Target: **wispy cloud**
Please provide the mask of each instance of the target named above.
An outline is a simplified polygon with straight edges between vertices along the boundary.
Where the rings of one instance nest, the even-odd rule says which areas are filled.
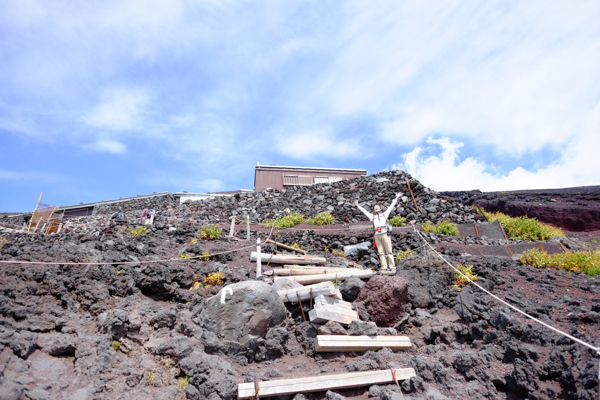
[[[103,94],[99,103],[88,113],[83,118],[85,123],[97,128],[117,131],[130,130],[139,130],[143,127],[146,108],[149,102],[148,96],[140,91],[130,90],[121,88],[111,90]]]
[[[121,154],[126,152],[126,146],[122,143],[116,141],[108,140],[99,140],[94,142],[83,145],[84,148],[99,152],[114,154]]]
[[[333,135],[329,129],[319,129],[311,131],[298,133],[280,137],[278,141],[278,148],[279,152],[292,158],[310,160],[319,157],[346,158],[356,156],[359,150],[359,144],[350,140],[344,140]]]

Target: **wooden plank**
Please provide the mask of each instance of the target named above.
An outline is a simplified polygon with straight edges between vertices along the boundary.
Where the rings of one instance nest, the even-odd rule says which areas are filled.
[[[311,296],[311,288],[312,290],[312,297],[314,298],[319,295],[334,296],[336,289],[332,282],[324,282],[323,283],[301,287],[299,288],[287,289],[281,290],[277,292],[280,298],[285,302],[297,303],[297,297],[299,296],[301,301],[309,300]]]
[[[354,268],[326,267],[306,266],[294,266],[287,268],[273,268],[273,274],[276,276],[289,276],[310,275],[325,274],[330,273],[349,272],[356,272],[365,271],[365,270]]]
[[[314,275],[288,276],[278,276],[274,278],[274,280],[283,279],[292,279],[296,281],[301,284],[311,284],[328,281],[333,281],[338,280],[342,281],[347,279],[353,276],[355,276],[361,279],[367,279],[371,278],[375,273],[371,270],[363,270],[365,271],[351,272],[340,272],[324,274]]]
[[[352,303],[341,300],[338,299],[333,297],[321,295],[319,295],[314,298],[315,304],[321,303],[328,304],[352,310]]]
[[[325,323],[328,321],[332,321],[340,323],[342,325],[348,325],[354,320],[358,320],[358,315],[356,311],[354,311],[355,315],[347,315],[344,313],[339,312],[330,310],[325,308],[317,308],[309,311],[309,318],[311,322],[318,323]]]
[[[386,347],[393,350],[410,349],[412,345],[409,337],[405,336],[357,336],[335,335],[318,335],[315,339],[315,347],[317,352],[357,351],[362,351],[372,349],[379,349]]]
[[[388,369],[386,370],[380,370],[348,373],[335,375],[313,376],[302,378],[276,380],[263,382],[259,382],[259,395],[263,397],[315,392],[330,390],[368,386],[376,384],[394,383],[392,371]],[[255,395],[255,391],[254,382],[238,384],[238,399],[249,399]],[[397,380],[406,380],[417,375],[413,368],[402,368],[394,370]]]
[[[333,297],[334,297],[340,300],[343,300],[343,297],[340,290],[338,289],[340,288],[335,288],[335,291]]]
[[[327,260],[323,257],[303,255],[274,255],[261,253],[261,262],[280,264],[325,264]],[[257,252],[251,252],[251,261],[257,261]]]
[[[354,318],[358,318],[358,314],[356,310],[354,310],[341,306],[334,305],[323,303],[315,303],[314,309],[323,309],[328,311],[335,312],[340,314],[349,316]]]
[[[269,239],[268,242],[273,243],[278,247],[291,251],[297,252],[298,253],[305,254],[308,253],[304,250],[299,248],[295,248],[291,246],[286,245]]]

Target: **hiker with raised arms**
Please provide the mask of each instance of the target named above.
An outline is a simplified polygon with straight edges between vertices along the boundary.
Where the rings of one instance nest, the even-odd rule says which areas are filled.
[[[362,207],[359,204],[358,200],[355,201],[355,205],[362,211],[373,224],[374,234],[374,239],[373,246],[377,249],[382,270],[388,270],[395,267],[394,257],[392,251],[392,245],[390,236],[388,234],[391,230],[388,220],[390,214],[396,205],[397,202],[402,193],[396,193],[395,199],[385,212],[381,212],[381,207],[377,204],[373,207],[374,214],[372,214]]]

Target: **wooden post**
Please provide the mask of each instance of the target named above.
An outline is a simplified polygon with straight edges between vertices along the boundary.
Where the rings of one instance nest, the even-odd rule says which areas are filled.
[[[302,304],[298,292],[296,292],[299,304],[302,314],[304,322],[306,322],[306,318],[304,313]],[[312,295],[312,287],[311,289],[311,297]]]
[[[37,202],[36,205],[35,209],[29,222],[27,229],[27,231],[29,231],[31,227],[32,223],[34,217],[38,207],[41,200],[42,194],[42,192],[41,192]]]
[[[478,251],[479,252],[482,257],[483,255],[481,251],[478,246],[475,246]]]
[[[277,242],[274,241],[270,239],[269,238],[268,242],[273,243],[278,247],[291,251],[297,252],[302,254],[306,254],[307,252],[304,250],[296,248]]]
[[[560,241],[559,244],[565,253],[569,252],[568,251],[565,247]]]
[[[498,224],[505,239],[508,240],[508,239],[505,232],[504,231],[504,230],[499,220],[498,219],[496,220]]]
[[[236,220],[235,216],[231,216],[233,217],[230,217],[231,221],[231,225],[230,230],[229,237],[232,238],[234,234],[235,228],[235,220]]]
[[[194,228],[193,227],[193,225],[196,213],[199,207],[199,203],[198,203],[193,215],[191,219],[190,227]]]
[[[415,199],[411,188],[409,182],[407,178],[406,181],[406,182],[412,198],[417,211],[419,211],[419,209]]]
[[[511,250],[508,245],[506,247],[511,256],[513,256],[514,255],[512,251]]]
[[[250,236],[250,230],[249,215],[246,216],[247,232],[247,239],[245,240],[249,240]]]
[[[256,257],[257,262],[256,277],[258,278],[260,277],[262,272],[261,269],[261,262],[262,258],[261,255],[260,238],[257,238],[257,259]]]
[[[60,223],[58,229],[57,228],[57,233],[58,235],[61,231],[63,225],[64,224]]]
[[[537,241],[537,243],[540,248],[544,253],[545,251],[545,249],[544,249],[539,241]]]
[[[476,231],[476,236],[479,237],[478,229],[476,223],[474,223],[475,233]]]

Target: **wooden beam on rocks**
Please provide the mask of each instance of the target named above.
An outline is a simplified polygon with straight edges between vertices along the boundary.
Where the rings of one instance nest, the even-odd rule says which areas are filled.
[[[328,296],[320,295],[315,297],[315,308],[316,308],[321,304],[327,304],[352,310],[352,303],[332,297]]]
[[[329,305],[322,305],[321,307],[315,308],[309,312],[309,318],[311,322],[316,323],[325,323],[329,321],[333,321],[338,323],[342,325],[349,325],[353,321],[359,319],[357,310],[348,310],[341,307],[337,307]]]
[[[325,274],[332,273],[366,271],[361,269],[353,268],[344,268],[307,266],[301,265],[303,266],[294,266],[282,268],[273,268],[273,274],[276,276],[289,276],[310,275]]]
[[[313,285],[290,289],[284,289],[277,292],[280,298],[285,302],[297,303],[299,297],[301,301],[310,300],[312,289],[312,294],[313,298],[320,295],[331,296],[335,296],[336,292],[336,289],[332,282],[325,282]]]
[[[357,336],[335,335],[318,335],[314,340],[316,352],[360,351],[378,349],[385,347],[395,350],[410,349],[412,345],[409,337],[405,336]]]
[[[339,272],[323,274],[313,275],[287,276],[278,276],[274,277],[274,280],[283,279],[285,278],[294,280],[299,283],[304,285],[307,284],[311,284],[328,281],[333,281],[338,280],[342,281],[347,279],[353,276],[355,276],[361,279],[368,279],[374,276],[374,272],[370,270],[344,272]]]
[[[326,259],[323,257],[303,255],[277,255],[267,254],[261,253],[261,260],[262,262],[278,264],[326,264]],[[252,251],[251,256],[251,261],[257,261],[257,253]]]
[[[303,378],[285,379],[260,382],[260,389],[258,394],[263,397],[286,395],[300,393],[306,393],[349,388],[365,386],[378,385],[394,382],[394,378],[391,370],[376,370],[332,375],[312,376]],[[250,399],[256,394],[255,384],[251,382],[238,384],[238,399]],[[400,369],[394,369],[395,375],[397,380],[406,380],[417,375],[413,368],[402,368]]]
[[[266,241],[274,244],[278,247],[291,251],[297,252],[298,253],[305,254],[308,253],[304,250],[299,248],[295,248],[291,246],[290,246],[277,242],[274,241],[270,239]]]

